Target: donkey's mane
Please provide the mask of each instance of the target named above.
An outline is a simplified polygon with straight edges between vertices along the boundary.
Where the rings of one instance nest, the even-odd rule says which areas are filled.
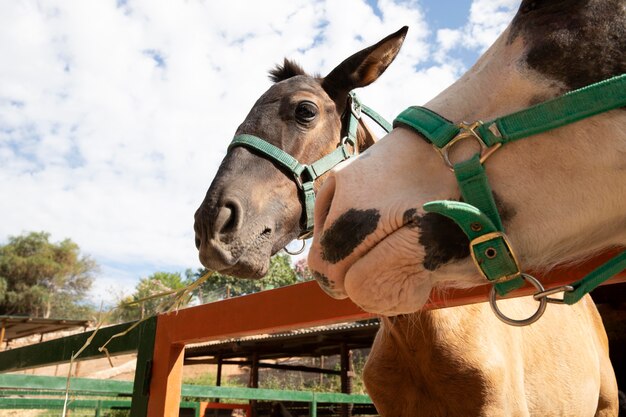
[[[269,76],[270,80],[276,83],[298,75],[306,75],[306,72],[295,62],[285,58],[282,65],[278,64],[272,69],[269,72]]]

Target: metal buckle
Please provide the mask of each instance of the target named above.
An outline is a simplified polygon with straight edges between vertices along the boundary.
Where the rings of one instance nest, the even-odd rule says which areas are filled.
[[[502,313],[497,306],[495,287],[492,287],[489,299],[489,303],[495,315],[502,321],[507,324],[514,326],[525,326],[533,323],[539,319],[545,312],[548,301],[547,297],[539,298],[539,305],[535,313],[526,319],[512,319]],[[538,280],[532,276],[524,273],[520,274],[524,280],[531,283],[535,288],[539,290],[538,294],[544,292],[544,288]]]
[[[344,147],[343,151],[345,159],[347,159],[352,156],[349,152],[349,151],[345,149],[345,146],[348,145],[356,149],[356,144],[354,140],[347,135],[341,139],[340,146]]]
[[[443,147],[439,148],[433,145],[442,158],[444,162],[450,170],[454,171],[454,166],[449,157],[450,148],[459,142],[465,139],[473,139],[477,141],[480,147],[480,162],[482,163],[494,153],[502,144],[498,143],[490,147],[486,144],[480,136],[476,133],[475,129],[482,125],[482,121],[478,121],[471,124],[462,121],[458,126],[460,130],[458,134]]]
[[[351,112],[356,119],[360,119],[362,114],[362,107],[359,99],[357,98],[355,93],[351,92],[349,96],[350,98],[350,108]]]
[[[480,273],[485,279],[491,283],[499,283],[511,280],[517,277],[521,274],[521,268],[517,257],[511,246],[507,236],[501,232],[492,232],[480,236],[474,239],[470,243],[470,253],[475,264]],[[507,250],[514,262],[517,270],[515,273],[507,275],[496,280],[490,280],[486,275],[480,265],[474,251],[474,246],[497,238],[501,238],[505,245]]]
[[[295,173],[293,175],[297,186],[300,190],[304,190],[304,183],[313,182],[317,177],[313,169],[310,165],[302,165],[303,169],[299,175]],[[305,172],[309,179],[304,178]]]

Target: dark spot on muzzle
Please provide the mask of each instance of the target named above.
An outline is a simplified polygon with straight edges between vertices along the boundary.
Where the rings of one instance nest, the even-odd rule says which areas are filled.
[[[323,260],[334,264],[344,259],[352,253],[364,240],[367,236],[376,230],[380,216],[378,210],[374,209],[361,210],[355,209],[350,209],[337,218],[330,228],[325,231],[321,238],[322,256]]]
[[[417,209],[412,208],[405,211],[403,215],[403,226],[412,228],[416,227],[420,228],[419,243],[424,247],[425,253],[423,264],[424,268],[431,271],[446,263],[456,259],[464,259],[470,255],[469,248],[469,240],[465,234],[455,222],[447,217],[436,213],[427,213],[422,216],[417,215]],[[506,203],[493,191],[494,201],[499,214],[504,224],[508,223],[516,214],[515,208]],[[458,201],[463,201],[462,197]]]
[[[326,288],[330,289],[335,288],[333,284],[326,276],[321,273],[311,269],[311,273],[315,280],[321,285]]]
[[[417,215],[417,210],[413,208],[406,211],[403,216],[405,227],[416,227],[420,229],[419,240],[419,244],[424,247],[425,255],[423,262],[424,268],[431,271],[435,270],[440,266],[454,259],[463,259],[469,256],[469,241],[467,237],[459,227],[451,219],[436,213],[427,213],[422,216]]]

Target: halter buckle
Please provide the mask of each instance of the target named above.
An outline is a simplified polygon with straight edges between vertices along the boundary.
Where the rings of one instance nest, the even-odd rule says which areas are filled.
[[[349,96],[350,100],[350,110],[353,115],[357,120],[361,118],[362,112],[362,106],[360,101],[354,92],[350,92]]]
[[[458,126],[460,130],[458,134],[445,145],[443,147],[439,148],[435,146],[435,148],[442,158],[444,162],[450,170],[454,171],[454,164],[450,161],[449,156],[450,149],[457,143],[465,139],[474,139],[480,145],[480,162],[482,163],[494,153],[501,145],[501,143],[497,143],[491,147],[487,145],[476,131],[477,128],[482,125],[481,120],[470,124],[462,121]]]
[[[521,275],[521,270],[519,262],[516,255],[511,246],[507,236],[501,232],[491,232],[480,236],[470,241],[470,252],[472,259],[480,273],[485,279],[491,283],[495,284],[511,280]],[[483,269],[481,262],[478,258],[474,249],[479,244],[495,240],[499,239],[504,245],[505,250],[508,252],[506,255],[513,261],[516,271],[495,279],[489,278]],[[485,256],[490,259],[494,259],[498,255],[496,251],[493,247],[489,247],[484,251],[487,252],[490,248],[493,252],[493,258],[486,252]]]
[[[300,174],[293,173],[294,178],[297,186],[300,190],[304,190],[305,188],[304,184],[308,183],[312,183],[318,176],[311,165],[302,165],[303,168]]]

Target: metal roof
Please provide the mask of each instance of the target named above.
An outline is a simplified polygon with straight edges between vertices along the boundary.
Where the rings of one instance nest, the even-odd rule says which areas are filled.
[[[273,334],[266,334],[232,339],[222,340],[187,346],[185,350],[185,359],[211,356],[212,357],[226,359],[251,357],[255,352],[259,359],[274,359],[290,357],[325,356],[339,354],[343,343],[349,349],[355,349],[370,348],[379,327],[378,319],[370,320],[297,330]]]
[[[4,328],[4,338],[0,342],[7,341],[39,334],[43,334],[53,332],[79,327],[87,327],[91,322],[87,320],[48,319],[46,318],[38,318],[26,316],[14,316],[0,315],[0,328]]]

